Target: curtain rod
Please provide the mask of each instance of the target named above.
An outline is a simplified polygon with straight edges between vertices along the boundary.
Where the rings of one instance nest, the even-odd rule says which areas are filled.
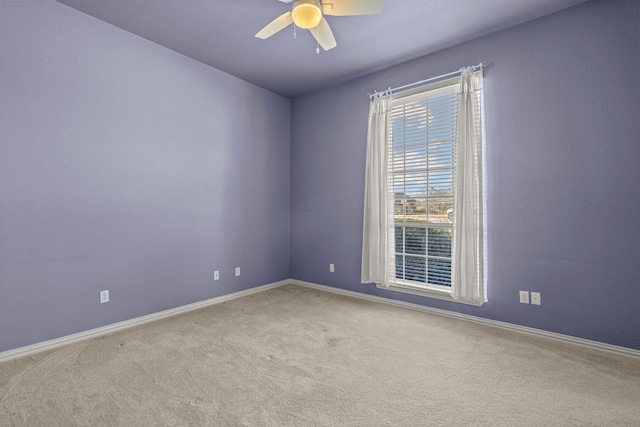
[[[481,62],[481,63],[467,67],[463,67],[456,71],[451,72],[427,79],[418,81],[413,83],[391,89],[390,86],[387,90],[381,91],[376,91],[373,93],[367,93],[370,100],[377,94],[385,95],[389,95],[399,90],[421,85],[432,81],[437,80],[454,75],[459,74],[466,68],[471,68],[471,71],[474,72],[485,68],[485,64]]]

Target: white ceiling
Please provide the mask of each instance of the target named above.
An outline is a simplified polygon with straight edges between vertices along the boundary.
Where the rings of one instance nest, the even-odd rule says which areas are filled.
[[[297,39],[293,37],[292,26],[266,40],[257,39],[253,36],[270,21],[290,9],[291,5],[274,0],[56,0],[62,3],[163,46],[262,87],[290,98],[338,84],[383,68],[451,46],[570,7],[586,0],[383,0],[383,12],[378,15],[343,17],[327,17],[338,43],[337,48],[316,55],[316,42],[307,30],[297,29]]]

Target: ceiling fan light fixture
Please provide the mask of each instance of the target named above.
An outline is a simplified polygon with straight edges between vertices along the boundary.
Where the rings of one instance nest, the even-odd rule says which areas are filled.
[[[317,27],[322,19],[322,12],[320,8],[316,4],[312,3],[298,3],[294,8],[292,14],[292,18],[296,26],[305,29],[309,29]]]
[[[325,51],[335,48],[337,44],[329,24],[323,15],[336,16],[343,16],[364,15],[380,13],[383,0],[325,0],[321,1],[317,0],[279,0],[284,3],[293,3],[293,9],[277,17],[258,32],[255,37],[265,39],[293,24],[300,28],[309,30],[318,43]]]

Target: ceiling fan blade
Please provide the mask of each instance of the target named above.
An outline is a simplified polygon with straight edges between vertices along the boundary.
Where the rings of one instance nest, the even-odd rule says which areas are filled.
[[[382,0],[324,0],[321,5],[323,14],[333,16],[364,15],[381,13],[382,7]]]
[[[331,49],[337,46],[337,44],[331,29],[328,23],[324,17],[320,21],[319,25],[309,30],[320,45],[326,51]]]
[[[280,31],[293,23],[292,15],[291,10],[278,17],[266,26],[254,36],[258,38],[265,39]]]

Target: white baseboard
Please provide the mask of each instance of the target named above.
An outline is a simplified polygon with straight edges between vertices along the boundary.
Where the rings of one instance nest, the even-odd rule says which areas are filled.
[[[126,329],[131,327],[177,315],[212,305],[249,295],[257,293],[284,285],[289,284],[291,280],[285,280],[276,282],[217,297],[143,316],[85,331],[38,343],[14,349],[0,353],[0,363],[17,358],[33,355],[33,354],[57,348],[69,344]]]
[[[312,288],[319,290],[392,305],[457,319],[547,338],[623,355],[640,358],[640,350],[633,349],[565,335],[508,323],[483,318],[385,298],[294,279],[288,279],[229,294],[124,321],[50,340],[14,349],[0,353],[0,363],[10,360],[31,355],[83,340],[111,333],[149,322],[166,318],[216,304],[257,293],[289,284]]]
[[[555,340],[628,356],[640,358],[640,350],[599,342],[557,333],[542,330],[509,323],[449,311],[386,298],[342,289],[294,279],[290,279],[289,283],[348,296],[402,307],[461,320],[495,327],[527,334],[539,336]]]

